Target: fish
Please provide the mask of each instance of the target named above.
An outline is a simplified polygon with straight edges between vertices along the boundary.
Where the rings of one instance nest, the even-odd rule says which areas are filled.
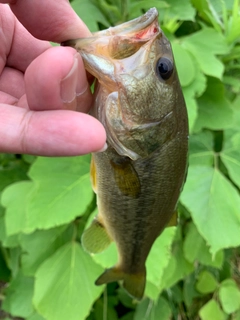
[[[90,114],[99,120],[106,130],[108,147],[106,151],[92,154],[90,173],[93,189],[97,196],[98,214],[82,235],[82,245],[89,253],[98,253],[106,249],[113,240],[116,244],[118,255],[118,261],[115,266],[104,271],[94,283],[98,285],[119,281],[130,296],[138,300],[143,299],[146,282],[146,260],[153,244],[168,224],[176,211],[179,197],[186,177],[188,152],[188,119],[186,107],[178,76],[170,43],[159,26],[157,8],[152,8],[140,17],[113,27],[93,33],[91,37],[66,41],[63,45],[72,46],[81,54],[86,70],[96,78],[94,101]]]

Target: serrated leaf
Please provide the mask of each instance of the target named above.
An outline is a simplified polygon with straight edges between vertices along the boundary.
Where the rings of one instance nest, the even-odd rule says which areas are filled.
[[[25,318],[32,314],[33,310],[32,301],[33,291],[34,279],[32,278],[26,277],[21,274],[22,273],[18,273],[17,275],[12,281],[6,291],[6,297],[4,300],[2,308],[13,316],[17,316]]]
[[[7,236],[6,232],[5,219],[5,215],[0,213],[0,241],[2,242],[2,246],[5,247],[11,248],[19,246],[19,239],[18,234],[10,235],[12,236]]]
[[[33,314],[26,319],[27,320],[47,320],[45,319],[40,315],[36,313]]]
[[[160,13],[160,18],[162,17],[166,19],[170,19],[173,18],[177,20],[189,20],[194,21],[195,14],[195,10],[190,1],[188,0],[180,0],[182,1],[176,0],[166,0],[167,4],[169,4],[169,9],[162,10]]]
[[[186,257],[188,261],[192,263],[198,260],[201,264],[218,268],[221,268],[223,261],[224,256],[222,251],[217,252],[215,256],[213,257],[210,253],[205,241],[201,236],[197,230],[196,226],[192,223],[191,222],[189,226],[188,227],[186,236],[183,247],[185,257]]]
[[[136,310],[133,320],[159,320],[160,314],[161,316],[161,320],[171,320],[172,318],[171,319],[172,314],[171,309],[168,303],[163,297],[159,297],[159,299],[155,302],[148,299],[144,299],[141,303],[138,304]]]
[[[89,312],[93,303],[101,293],[104,287],[98,287],[94,285],[95,280],[103,271],[103,269],[93,261],[89,255],[83,251],[78,243],[71,242],[57,250],[55,254],[45,261],[39,268],[36,274],[35,289],[33,300],[34,305],[39,314],[49,320],[64,320],[68,319],[75,320],[81,320],[85,319]]]
[[[189,128],[190,132],[192,132],[198,115],[198,107],[196,99],[198,97],[205,91],[207,83],[206,77],[201,71],[194,58],[194,61],[196,73],[194,80],[187,86],[182,88],[187,107],[189,123]]]
[[[203,128],[207,128],[215,130],[220,130],[225,129],[231,127],[233,119],[233,113],[230,102],[226,99],[224,86],[218,79],[214,78],[208,78],[207,87],[206,91],[204,93],[197,101],[199,107],[198,114],[199,114],[194,130],[198,131]]]
[[[6,232],[7,236],[16,234],[20,232],[25,229],[26,223],[26,204],[28,200],[28,195],[30,191],[31,191],[33,187],[33,183],[30,181],[24,181],[17,183],[13,184],[6,188],[2,194],[2,198],[1,199],[2,203],[6,208],[6,214],[5,218],[6,226]]]
[[[191,55],[185,48],[181,46],[181,44],[176,41],[174,42],[173,40],[172,45],[172,47],[173,51],[179,78],[180,82],[182,86],[187,86],[191,84],[194,80],[196,75],[196,71],[195,62]]]
[[[14,155],[12,155],[2,154],[0,161],[0,191],[1,191],[6,187],[9,185],[21,180],[28,180],[27,175],[28,165],[24,161],[20,159],[16,159]]]
[[[204,294],[210,293],[215,291],[218,285],[218,284],[213,274],[206,270],[203,270],[198,276],[197,282],[196,285],[196,289],[200,292]]]
[[[206,130],[201,132],[200,133],[191,135],[189,141],[189,161],[190,165],[199,165],[212,166],[214,162],[214,153],[213,134],[209,131]]]
[[[240,206],[240,197],[237,191],[233,186],[217,169],[201,166],[190,166],[188,172],[188,178],[181,196],[181,201],[191,213],[194,222],[199,232],[210,246],[210,251],[214,254],[221,249],[240,245],[240,239],[239,235],[240,229],[240,214],[239,210]]]
[[[240,291],[236,283],[233,279],[225,279],[221,284],[219,292],[219,297],[224,311],[228,314],[236,312],[240,307]]]
[[[146,11],[150,9],[148,8],[155,7],[160,13],[163,8],[165,8],[169,7],[169,6],[166,1],[150,0],[145,0],[141,1],[137,0],[133,0],[129,2],[129,13],[128,20],[133,19],[142,15],[144,9]]]
[[[104,16],[97,6],[94,5],[91,1],[87,0],[83,0],[79,1],[76,0],[71,2],[72,7],[79,16],[84,22],[90,30],[90,31],[94,32],[99,30],[98,23],[102,23],[105,27],[109,27],[109,23]],[[78,36],[81,37],[81,35]]]
[[[234,130],[228,130],[228,132],[225,132],[225,137],[224,141],[223,150],[220,155],[222,160],[226,167],[228,171],[229,175],[233,182],[235,182],[240,188],[240,132],[235,133]]]
[[[167,227],[163,232],[156,240],[153,245],[150,252],[146,262],[147,272],[147,280],[156,286],[159,287],[161,283],[164,270],[167,266],[171,257],[171,248],[172,244],[176,231],[176,227]]]
[[[64,244],[68,241],[71,240],[72,234],[67,235],[66,228],[68,226],[63,226],[48,230],[40,230],[28,235],[22,234],[20,236],[20,243],[23,253],[21,259],[21,267],[24,274],[29,276],[34,275],[41,263],[53,254]]]
[[[173,246],[172,255],[168,265],[167,266],[164,271],[161,284],[160,287],[160,291],[171,287],[181,279],[182,279],[189,274],[194,270],[193,264],[189,263],[185,258],[183,252],[182,246],[182,242],[175,242]]]
[[[195,33],[190,35],[183,40],[182,39],[182,44],[185,48],[190,51],[197,61],[202,71],[207,75],[215,77],[221,79],[224,71],[224,66],[222,62],[215,56],[219,54],[224,54],[228,53],[230,48],[227,45],[224,36],[220,33],[211,28],[205,28]]]
[[[77,217],[83,215],[91,202],[93,195],[92,189],[90,184],[89,169],[89,156],[84,156],[80,157],[58,158],[38,158],[31,168],[29,175],[32,179],[34,183],[34,188],[29,196],[27,204],[26,221],[26,225],[23,231],[26,233],[30,233],[37,229],[47,229],[68,223]]]
[[[183,288],[183,293],[184,301],[188,307],[192,306],[193,300],[195,298],[201,296],[201,294],[200,293],[196,291],[195,285],[196,281],[196,278],[194,273],[192,273],[184,279]]]
[[[199,313],[201,320],[225,320],[226,318],[225,314],[223,312],[220,308],[216,301],[212,299],[207,303],[200,309]]]
[[[198,107],[195,99],[190,89],[189,91],[187,86],[186,88],[183,88],[183,92],[186,105],[187,109],[188,117],[189,129],[190,133],[193,132],[198,113]]]

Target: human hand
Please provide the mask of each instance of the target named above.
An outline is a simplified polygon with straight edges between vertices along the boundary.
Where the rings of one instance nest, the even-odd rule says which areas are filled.
[[[67,156],[78,155],[100,150],[104,147],[106,136],[104,129],[100,122],[86,113],[89,109],[92,102],[92,97],[87,80],[83,63],[80,56],[74,49],[66,47],[52,47],[46,40],[60,43],[69,39],[89,36],[90,32],[72,9],[67,0],[24,0],[0,1],[0,38],[1,42],[0,53],[0,152],[11,153],[22,153],[47,156]]]

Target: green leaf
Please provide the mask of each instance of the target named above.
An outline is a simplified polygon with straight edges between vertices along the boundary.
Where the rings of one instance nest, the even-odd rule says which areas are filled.
[[[219,294],[220,301],[222,305],[223,310],[228,314],[230,314],[237,311],[240,307],[240,291],[236,283],[233,279],[227,279],[222,282],[220,287]]]
[[[129,13],[128,20],[133,19],[142,15],[144,9],[146,12],[148,9],[152,7],[156,7],[159,12],[161,13],[162,8],[166,8],[170,6],[165,2],[167,1],[149,0],[142,1],[136,0],[131,0],[133,1],[129,1]]]
[[[194,272],[187,277],[185,277],[183,285],[183,293],[184,301],[188,307],[191,307],[193,304],[193,299],[197,297],[201,297],[201,294],[197,291],[196,290],[195,286],[196,280]]]
[[[45,319],[40,315],[36,313],[33,314],[26,319],[27,320],[47,320]]]
[[[192,272],[194,269],[193,265],[186,260],[184,256],[182,246],[182,242],[177,242],[173,244],[173,249],[171,258],[168,265],[167,266],[164,271],[162,278],[162,280],[159,291],[172,287],[175,284],[181,279],[182,279]]]
[[[170,6],[169,9],[162,10],[160,13],[160,18],[162,17],[165,19],[169,19],[173,18],[177,20],[189,20],[194,21],[195,14],[195,10],[189,0],[180,0],[182,1],[176,0],[166,0],[167,4],[171,5]]]
[[[167,227],[163,232],[156,240],[153,245],[150,252],[146,262],[147,272],[147,281],[151,282],[153,284],[158,287],[161,285],[162,278],[164,273],[164,270],[167,266],[170,260],[171,256],[171,248],[172,244],[176,231],[176,227]]]
[[[198,279],[196,284],[196,288],[200,293],[207,294],[215,291],[218,286],[218,284],[213,274],[206,270],[204,270],[199,274]]]
[[[222,160],[226,167],[228,171],[229,175],[233,182],[235,182],[238,187],[240,187],[240,147],[239,149],[240,143],[240,132],[235,133],[234,130],[230,130],[227,132],[225,132],[225,137],[224,141],[223,150],[220,155]]]
[[[104,16],[97,6],[95,6],[92,2],[88,0],[84,0],[78,1],[79,0],[75,0],[71,2],[72,7],[78,15],[88,27],[90,31],[94,32],[99,30],[98,23],[102,23],[105,27],[109,27],[109,23]],[[81,37],[80,33],[78,37]]]
[[[212,299],[200,309],[199,314],[201,318],[201,320],[226,320],[226,317],[222,310],[220,308],[216,301]]]
[[[95,262],[101,265],[102,267],[107,268],[113,267],[117,262],[118,258],[117,249],[116,244],[113,242],[106,250],[98,254],[92,254],[92,256]]]
[[[171,320],[172,318],[172,314],[171,309],[168,303],[163,297],[159,297],[158,301],[154,302],[154,301],[148,299],[144,299],[141,303],[138,304],[136,310],[133,320],[160,320],[159,315],[161,315],[161,320]]]
[[[0,213],[0,240],[2,243],[3,247],[9,247],[7,248],[17,247],[19,244],[19,239],[18,234],[15,234],[11,236],[7,236],[6,232],[5,219],[5,215]]]
[[[201,132],[200,133],[191,135],[189,141],[189,150],[190,152],[189,157],[189,161],[190,165],[199,165],[212,166],[214,163],[214,153],[213,149],[214,147],[213,138],[213,133],[207,130],[205,130]]]
[[[29,181],[25,181],[13,184],[6,188],[2,194],[1,202],[6,208],[6,214],[5,218],[6,226],[6,235],[13,235],[18,233],[25,229],[26,221],[26,204],[28,199],[28,195],[30,191],[31,191],[33,187],[33,183]]]
[[[195,62],[191,55],[186,49],[181,46],[181,44],[175,41],[176,42],[172,42],[172,47],[177,68],[179,79],[182,86],[187,86],[191,84],[194,80],[196,75],[196,71]]]
[[[232,315],[232,320],[240,320],[240,310],[238,311]]]
[[[183,191],[181,197],[181,201],[186,208],[190,211],[194,222],[199,232],[210,246],[210,251],[214,254],[221,249],[231,247],[240,246],[240,240],[239,234],[240,228],[240,214],[239,210],[240,204],[240,197],[237,191],[233,186],[217,169],[201,166],[190,166],[188,172],[188,177]]]
[[[62,226],[53,229],[40,231],[36,231],[33,233],[28,235],[22,234],[20,236],[20,244],[24,253],[22,254],[21,261],[21,266],[24,274],[29,276],[34,275],[37,269],[41,263],[53,254],[64,244],[71,239],[73,232],[69,233],[68,230],[66,232],[66,226]]]
[[[199,108],[199,116],[196,122],[195,129],[197,132],[203,128],[207,128],[215,130],[220,130],[228,128],[232,125],[233,117],[233,113],[230,102],[226,99],[224,86],[218,79],[214,78],[208,78],[207,89],[203,95],[197,100]]]
[[[89,255],[83,251],[78,243],[71,242],[58,249],[55,254],[45,261],[39,268],[36,274],[35,289],[33,300],[34,305],[39,314],[49,320],[67,320],[65,319],[78,320],[85,319],[89,312],[93,303],[101,293],[104,287],[98,287],[94,285],[95,280],[103,271],[103,269],[95,263]]]
[[[221,79],[224,71],[224,66],[222,62],[215,55],[221,54],[225,54],[229,52],[229,48],[226,43],[225,39],[223,35],[211,28],[205,28],[201,30],[184,38],[182,41],[182,45],[194,56],[198,63],[202,71],[207,75],[215,77]]]
[[[183,92],[185,101],[187,108],[188,117],[189,129],[190,134],[193,131],[197,117],[198,113],[198,107],[196,101],[196,100],[194,97],[194,93],[189,90],[189,87],[185,87],[187,88],[183,88]]]
[[[217,252],[214,257],[211,255],[205,241],[201,236],[197,230],[196,226],[192,223],[188,226],[186,237],[184,242],[183,251],[184,249],[184,254],[188,261],[192,263],[196,261],[199,261],[202,265],[212,266],[220,269],[222,267],[224,256],[222,251]]]
[[[0,163],[0,191],[1,191],[7,186],[11,184],[20,180],[28,180],[27,176],[28,164],[21,159],[17,159],[14,155],[5,154],[1,154]]]
[[[196,97],[199,97],[205,91],[207,83],[206,78],[206,77],[202,72],[199,67],[195,59],[195,58],[192,57],[195,67],[195,76],[193,81],[187,86],[182,87],[183,92],[187,107],[189,122],[189,128],[190,132],[192,132],[194,128],[195,122],[197,118],[198,112],[198,106],[196,101]],[[186,66],[184,66],[185,68],[186,70]]]
[[[24,233],[30,233],[37,229],[47,229],[68,223],[77,217],[83,215],[88,207],[92,200],[93,194],[90,183],[89,168],[89,156],[83,156],[79,157],[59,158],[38,158],[31,168],[29,175],[34,182],[34,188],[28,198],[26,213]]]
[[[10,313],[12,316],[27,317],[33,312],[32,300],[34,279],[32,278],[27,277],[23,276],[20,272],[17,275],[12,281],[9,286],[6,290],[6,297],[4,300],[2,308],[6,311]]]

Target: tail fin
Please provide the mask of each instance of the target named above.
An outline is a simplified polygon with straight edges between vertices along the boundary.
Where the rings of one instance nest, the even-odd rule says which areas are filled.
[[[145,288],[146,278],[146,269],[144,268],[143,272],[135,274],[130,274],[122,272],[121,270],[116,267],[112,267],[114,268],[108,269],[97,279],[95,283],[96,285],[100,285],[117,281],[123,281],[122,285],[129,295],[139,300],[141,300],[143,296]]]

